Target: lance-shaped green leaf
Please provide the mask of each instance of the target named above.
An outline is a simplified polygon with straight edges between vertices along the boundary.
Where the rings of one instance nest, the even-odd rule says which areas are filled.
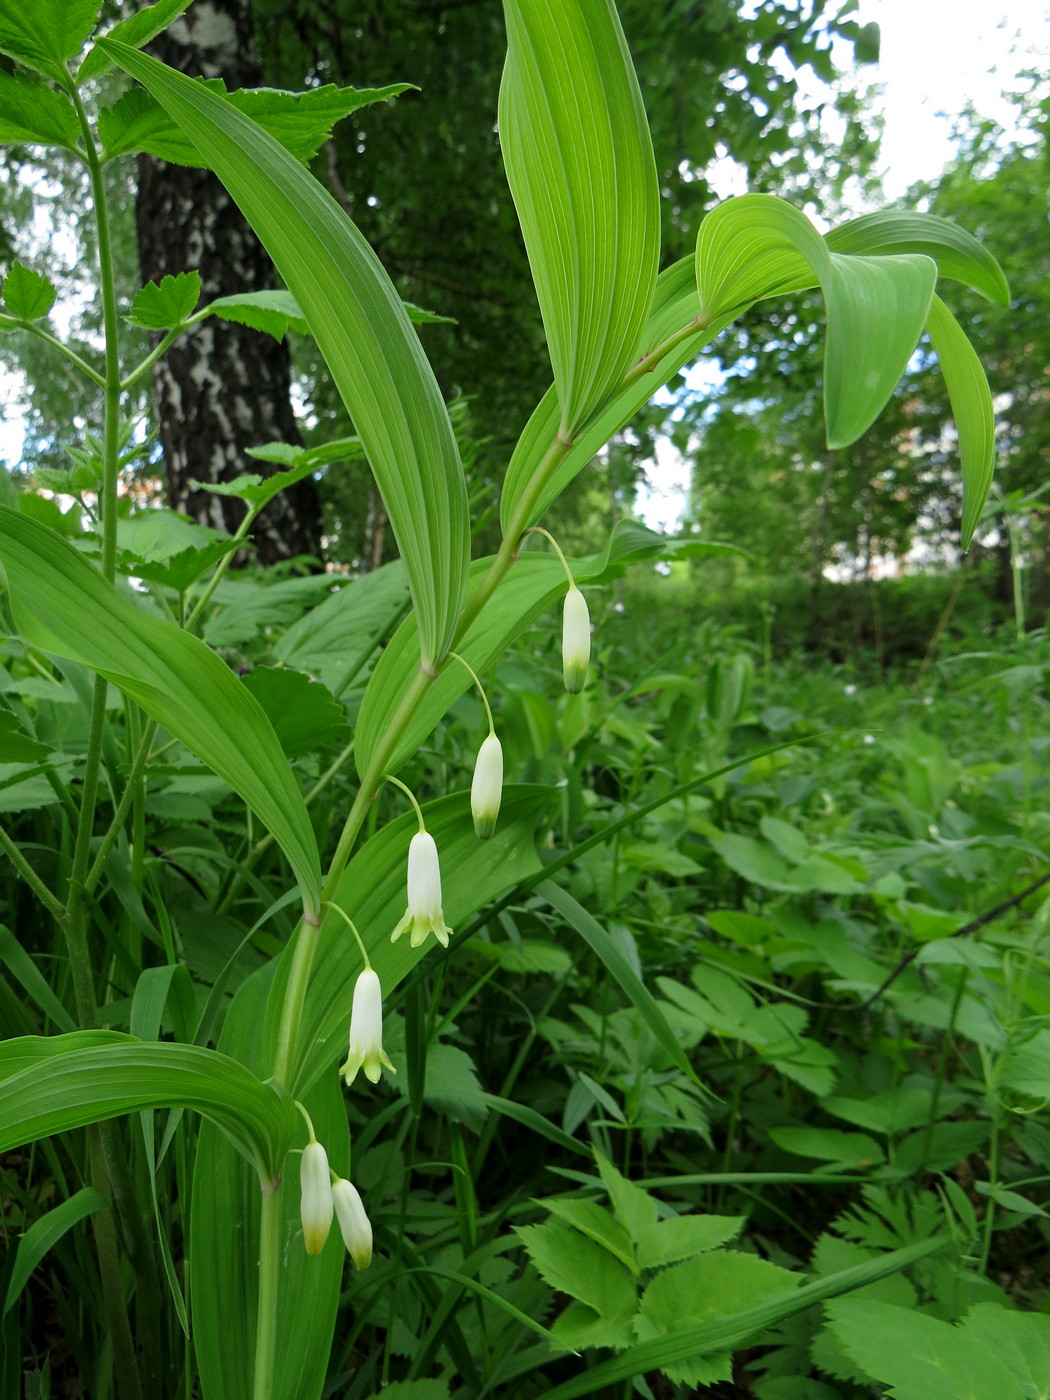
[[[102,0],[0,0],[0,52],[5,54],[63,84],[69,84],[68,61],[77,56],[95,26]]]
[[[35,1221],[20,1239],[15,1250],[14,1263],[0,1315],[5,1315],[17,1301],[19,1296],[35,1269],[49,1250],[55,1246],[66,1232],[95,1211],[110,1209],[110,1203],[99,1193],[92,1188],[83,1188]]]
[[[637,82],[612,0],[504,0],[509,46],[499,100],[499,132],[506,170],[528,252],[547,337],[561,408],[560,429],[570,437],[616,388],[636,354],[652,300],[659,254],[660,219],[658,186],[652,144]]]
[[[828,323],[825,354],[824,399],[828,446],[843,447],[855,441],[873,422],[901,378],[925,323],[937,277],[937,264],[925,254],[905,253],[874,257],[832,253],[808,219],[797,209],[772,195],[748,195],[726,201],[705,218],[698,233],[696,271],[702,318],[708,322],[729,312],[743,310],[757,300],[819,286],[824,297]]]
[[[959,324],[940,298],[935,295],[930,309],[927,330],[944,376],[958,435],[963,487],[962,546],[968,549],[990,488],[995,462],[995,435],[994,412],[988,381],[980,360]]]
[[[191,1108],[215,1122],[268,1183],[276,1174],[297,1126],[297,1112],[287,1094],[258,1078],[236,1059],[201,1047],[170,1043],[146,1044],[128,1036],[112,1036],[101,1045],[92,1031],[53,1038],[27,1037],[13,1042],[13,1056],[7,1063],[23,1063],[23,1069],[0,1080],[0,1153],[41,1138],[136,1111],[170,1106]]]
[[[256,700],[222,661],[203,642],[170,623],[151,617],[120,594],[77,550],[51,530],[19,512],[0,507],[0,561],[8,584],[16,623],[30,644],[88,666],[122,689],[223,779],[251,806],[285,852],[300,885],[305,906],[315,911],[320,897],[320,861],[301,791],[272,727]]]
[[[432,667],[449,647],[462,603],[469,559],[469,517],[464,477],[452,427],[439,389],[408,316],[379,261],[344,211],[287,150],[228,102],[192,80],[127,47],[102,41],[118,63],[146,86],[173,117],[226,186],[259,237],[305,315],[365,448],[407,569],[419,627],[423,666]]]

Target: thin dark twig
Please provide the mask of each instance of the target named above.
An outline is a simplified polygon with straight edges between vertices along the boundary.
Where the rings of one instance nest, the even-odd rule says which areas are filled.
[[[1050,870],[1019,892],[954,931],[947,937],[952,938],[964,937],[976,932],[1020,903],[1030,895],[1050,882]],[[807,1001],[807,1005],[819,1009],[866,1011],[876,1002],[917,957],[922,948],[915,948],[905,954],[894,969],[871,995],[862,1002],[845,1002]]]

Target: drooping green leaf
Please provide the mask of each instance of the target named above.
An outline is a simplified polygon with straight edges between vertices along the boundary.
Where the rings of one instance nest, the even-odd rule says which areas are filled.
[[[104,36],[137,48],[142,48],[171,25],[175,20],[185,12],[192,0],[156,0],[153,4],[143,6],[128,17],[117,22]],[[94,45],[86,55],[77,72],[78,85],[89,79],[97,77],[109,68],[112,62],[102,49]]]
[[[2,284],[2,292],[4,303],[13,316],[23,321],[33,322],[46,316],[55,302],[57,290],[48,277],[33,271],[16,261],[12,265]]]
[[[560,402],[560,431],[570,438],[615,389],[636,355],[653,297],[660,243],[659,191],[652,145],[638,84],[611,0],[504,0],[509,47],[499,99],[500,143],[536,286]]]
[[[344,212],[288,151],[222,97],[139,53],[114,44],[113,56],[135,77],[144,82],[192,138],[248,218],[305,315],[364,445],[410,578],[424,666],[432,669],[449,648],[462,603],[469,560],[469,517],[465,483],[454,434],[438,385],[401,303],[379,261]]]
[[[215,1121],[267,1180],[275,1175],[297,1125],[297,1112],[287,1095],[264,1083],[237,1061],[202,1047],[164,1043],[147,1045],[131,1037],[111,1033],[100,1043],[97,1032],[80,1032],[52,1038],[26,1037],[4,1045],[0,1058],[0,1149],[3,1153],[39,1138],[144,1109],[172,1106],[188,1107]]]
[[[997,261],[972,234],[947,220],[935,215],[910,211],[888,210],[862,216],[839,225],[825,234],[825,244],[832,253],[863,255],[915,253],[928,255],[937,262],[939,276],[959,281],[1001,306],[1009,305],[1010,295],[1005,276]]]
[[[147,329],[166,329],[178,326],[192,315],[200,298],[201,280],[200,273],[195,270],[166,276],[159,283],[149,282],[137,294],[132,309],[125,318],[129,323]]]
[[[228,108],[244,113],[283,146],[298,162],[310,162],[330,135],[334,125],[361,106],[390,98],[410,88],[411,84],[393,84],[381,89],[338,88],[332,85],[296,92],[268,88],[228,90],[220,78],[186,80],[225,103]],[[211,164],[208,155],[154,96],[141,90],[132,90],[99,115],[98,130],[107,160],[119,155],[143,152],[173,163],[197,167]],[[108,39],[96,47],[98,53],[107,52]],[[115,46],[111,53],[119,63]]]
[[[18,512],[0,507],[0,559],[10,588],[12,609],[21,631],[32,644],[90,667],[121,688],[238,792],[267,826],[287,856],[308,906],[316,909],[320,888],[320,865],[314,836],[298,785],[265,714],[238,679],[204,643],[175,626],[147,615],[116,591],[68,542]]]
[[[989,1349],[986,1339],[972,1336],[965,1327],[955,1327],[917,1311],[866,1298],[836,1300],[826,1306],[831,1328],[848,1355],[872,1378],[890,1386],[895,1400],[1025,1400],[1025,1392],[1018,1378],[997,1355],[998,1348]]]
[[[13,76],[0,70],[0,144],[42,144],[74,149],[81,134],[75,111],[66,96],[45,84],[25,75]]]
[[[824,298],[828,324],[825,355],[824,397],[828,447],[849,446],[871,425],[900,379],[925,323],[936,282],[937,264],[925,254],[905,253],[873,257],[833,253],[803,213],[775,196],[753,194],[727,200],[702,221],[697,241],[696,270],[702,317],[707,322],[734,310],[739,312],[757,300],[819,285]]]
[[[968,549],[990,489],[995,462],[995,433],[994,410],[986,374],[971,343],[941,299],[935,295],[930,308],[927,329],[945,380],[958,435],[963,485],[963,509],[961,536],[963,548]]]
[[[60,82],[68,81],[67,62],[77,56],[97,21],[102,0],[23,0],[0,0],[0,52]]]
[[[110,1208],[110,1203],[94,1188],[84,1187],[36,1220],[17,1242],[13,1267],[0,1316],[5,1316],[14,1305],[36,1267],[67,1231],[94,1212]]]
[[[30,997],[60,1031],[75,1032],[76,1025],[41,973],[27,950],[23,948],[8,928],[0,924],[0,961]]]

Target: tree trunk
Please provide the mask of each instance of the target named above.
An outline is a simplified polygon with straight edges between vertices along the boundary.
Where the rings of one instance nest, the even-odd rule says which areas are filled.
[[[154,368],[155,396],[171,506],[206,524],[234,532],[245,513],[241,501],[192,488],[190,480],[221,482],[247,472],[266,473],[273,469],[244,455],[247,448],[272,441],[301,442],[290,401],[290,367],[287,346],[246,327],[210,319],[178,341]],[[204,299],[275,286],[272,264],[224,187],[212,173],[140,156],[136,215],[142,280],[195,269],[201,273]],[[198,0],[188,13],[149,46],[156,56],[178,70],[196,76],[221,76],[229,88],[258,85],[260,74],[254,52],[249,0]],[[281,493],[261,514],[252,531],[260,562],[271,563],[302,554],[321,554],[320,514],[315,484],[308,479]]]

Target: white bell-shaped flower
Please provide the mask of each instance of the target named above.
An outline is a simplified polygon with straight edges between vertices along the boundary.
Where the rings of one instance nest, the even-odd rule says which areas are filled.
[[[348,1057],[339,1072],[344,1075],[348,1086],[352,1084],[359,1070],[363,1069],[366,1076],[373,1084],[379,1081],[382,1065],[397,1073],[382,1047],[382,994],[380,980],[374,970],[368,967],[359,975],[354,990],[350,1023]]]
[[[474,771],[471,790],[471,807],[475,830],[479,838],[486,839],[493,834],[500,807],[503,782],[503,753],[499,738],[491,732],[480,747]]]
[[[411,929],[411,946],[421,946],[429,933],[433,933],[441,945],[447,947],[452,930],[446,925],[442,911],[440,870],[437,848],[432,836],[427,831],[420,831],[413,837],[409,847],[407,878],[407,911],[392,933],[390,941],[395,941],[407,930]]]
[[[324,1148],[318,1141],[311,1141],[303,1151],[301,1159],[300,1179],[301,1187],[301,1218],[305,1247],[308,1254],[316,1255],[321,1252],[329,1234],[333,1215],[333,1194],[328,1159]]]
[[[566,690],[572,694],[581,692],[586,682],[590,654],[591,636],[589,613],[586,601],[581,591],[573,583],[565,595],[563,613],[562,652],[564,682]]]
[[[365,1270],[371,1262],[373,1247],[372,1229],[359,1194],[355,1187],[347,1180],[337,1178],[332,1187],[335,1211],[343,1241],[356,1268]]]

